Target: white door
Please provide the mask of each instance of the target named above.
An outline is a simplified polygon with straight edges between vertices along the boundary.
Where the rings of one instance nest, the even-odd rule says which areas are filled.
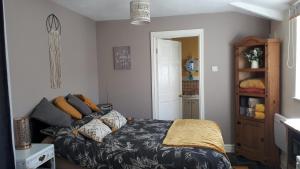
[[[176,41],[158,39],[157,46],[158,76],[158,99],[159,103],[158,108],[158,119],[163,120],[173,120],[177,119],[182,118],[182,97],[179,96],[182,94],[182,88],[181,55],[181,43]]]

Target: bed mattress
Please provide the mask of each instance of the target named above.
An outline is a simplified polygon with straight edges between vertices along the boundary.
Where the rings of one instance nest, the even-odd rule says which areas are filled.
[[[66,128],[58,132],[54,142],[56,155],[65,159],[84,168],[95,169],[181,169],[227,169],[231,168],[230,163],[225,154],[216,151],[208,148],[176,147],[171,147],[162,145],[163,140],[165,137],[168,130],[172,123],[171,121],[151,120],[137,120],[132,124],[127,124],[115,132],[105,137],[102,143],[99,143],[74,133],[74,129],[78,128],[92,119],[92,117],[86,117],[82,120],[80,120],[75,123],[72,128]]]

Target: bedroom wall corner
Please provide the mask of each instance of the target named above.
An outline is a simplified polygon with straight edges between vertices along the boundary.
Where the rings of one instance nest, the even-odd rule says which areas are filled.
[[[98,103],[98,76],[96,34],[96,22],[58,5],[48,0],[5,0],[7,40],[7,47],[9,62],[9,71],[11,79],[10,84],[11,91],[12,109],[14,117],[20,117],[28,115],[39,101],[45,96],[50,100],[57,96],[63,96],[69,93],[83,93]],[[60,20],[62,25],[62,33],[61,37],[62,51],[61,59],[62,71],[62,88],[58,89],[51,89],[50,85],[48,35],[45,25],[47,16],[53,12]]]

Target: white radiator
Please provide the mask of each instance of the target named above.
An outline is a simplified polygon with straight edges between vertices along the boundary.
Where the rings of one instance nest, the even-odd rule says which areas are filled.
[[[296,169],[300,169],[300,156],[297,156],[296,159]]]
[[[283,152],[287,152],[287,132],[286,127],[283,123],[286,119],[287,121],[286,117],[283,116],[277,113],[275,114],[274,123],[274,132],[275,142],[276,146],[282,150]]]

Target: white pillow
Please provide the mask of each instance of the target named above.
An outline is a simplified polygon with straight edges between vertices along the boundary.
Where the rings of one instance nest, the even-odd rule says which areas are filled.
[[[127,122],[126,118],[123,116],[118,112],[114,110],[112,110],[112,111],[105,115],[101,117],[101,119],[103,122],[114,130],[116,130],[120,128],[126,124]]]
[[[98,142],[102,142],[102,141],[104,137],[112,132],[111,129],[100,120],[98,119],[93,119],[93,120],[79,128],[78,132],[85,136],[93,140]]]

